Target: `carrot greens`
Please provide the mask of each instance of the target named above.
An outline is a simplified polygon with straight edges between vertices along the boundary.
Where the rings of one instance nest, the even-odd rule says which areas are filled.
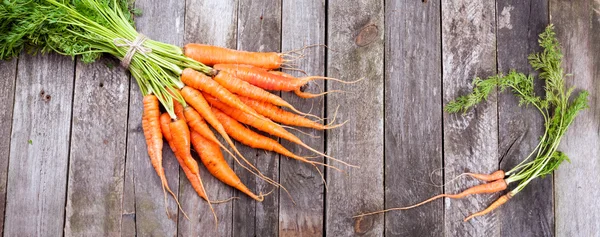
[[[127,67],[136,80],[143,95],[155,94],[171,116],[175,117],[173,110],[173,100],[184,102],[183,98],[177,93],[167,92],[176,88],[181,88],[184,84],[178,79],[184,68],[191,68],[208,74],[212,73],[212,68],[187,57],[183,53],[180,47],[148,39],[137,32],[133,23],[133,15],[140,12],[132,8],[132,2],[125,0],[43,0],[39,1],[19,0],[7,0],[0,3],[0,61],[16,57],[26,48],[31,52],[40,51],[44,53],[53,52],[74,57],[79,56],[80,60],[87,63],[95,61],[103,54],[109,54],[123,61],[131,61],[123,67]],[[135,48],[133,53],[129,52],[131,48]]]
[[[578,113],[588,107],[587,102],[588,91],[583,90],[573,97],[574,88],[565,86],[565,74],[561,65],[563,56],[551,24],[540,36],[539,45],[543,48],[542,52],[531,54],[528,58],[532,67],[539,72],[538,77],[544,81],[545,98],[534,93],[534,76],[516,72],[512,70],[506,75],[495,75],[486,79],[474,78],[472,93],[459,97],[447,105],[445,109],[448,113],[464,112],[486,99],[496,86],[502,91],[508,89],[519,98],[519,105],[532,106],[538,110],[544,119],[545,131],[538,144],[524,160],[505,174],[507,183],[521,181],[509,194],[513,196],[519,192],[535,178],[551,174],[564,160],[569,161],[567,155],[557,150],[561,140],[570,125],[574,120]]]

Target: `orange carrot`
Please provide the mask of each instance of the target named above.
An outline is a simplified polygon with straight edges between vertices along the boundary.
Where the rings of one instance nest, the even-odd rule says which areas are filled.
[[[264,53],[260,52],[251,52],[234,50],[210,45],[198,44],[188,44],[184,46],[184,55],[209,66],[222,63],[235,64],[246,64],[268,69],[277,69],[284,63],[283,54],[279,53],[271,52]]]
[[[210,106],[201,92],[190,87],[185,86],[180,92],[183,97],[188,104],[192,107],[221,135],[234,151],[251,169],[250,169],[245,166],[238,160],[236,156],[233,157],[239,165],[268,182],[274,185],[279,186],[276,182],[262,174],[259,170],[242,155],[238,150],[234,144],[221,124],[212,112]],[[199,128],[197,132],[202,132],[205,128]]]
[[[174,111],[175,115],[180,119],[183,119],[185,121],[184,111],[184,107],[178,102],[174,101],[173,103]]]
[[[168,184],[162,163],[162,153],[163,145],[162,136],[159,119],[160,114],[159,107],[159,102],[157,97],[151,94],[150,94],[143,97],[143,105],[144,111],[142,117],[142,127],[146,141],[148,153],[152,164],[161,181],[165,199],[165,208],[167,208],[165,189],[171,194],[176,201],[179,207],[180,207],[177,197],[172,191],[168,185]],[[168,214],[168,208],[167,210],[167,216]]]
[[[465,223],[466,222],[474,217],[481,216],[486,214],[496,209],[511,199],[512,197],[511,193],[510,192],[502,196],[492,203],[490,206],[483,210],[479,212],[473,214],[464,219]]]
[[[460,193],[456,194],[443,194],[437,195],[419,203],[409,206],[405,207],[393,208],[354,216],[354,218],[359,217],[382,213],[395,210],[405,210],[417,207],[437,199],[445,197],[453,199],[460,199],[470,195],[478,194],[482,194],[493,193],[505,190],[507,187],[507,183],[504,179],[500,179],[493,182],[483,184],[472,187]]]
[[[199,168],[197,163],[192,156],[190,150],[190,132],[186,122],[182,119],[178,119],[170,122],[170,131],[172,135],[172,140],[176,150],[174,152],[183,159],[186,165],[195,175],[199,175]]]
[[[209,172],[220,181],[241,191],[259,202],[264,200],[264,197],[255,195],[245,186],[224,159],[219,147],[216,143],[208,140],[195,131],[192,131],[191,136],[191,140],[194,147],[200,156],[201,160]]]
[[[273,151],[291,158],[299,160],[305,162],[310,163],[312,162],[303,157],[294,154],[288,150],[276,141],[272,139],[265,136],[259,134],[247,128],[234,119],[215,108],[212,108],[214,113],[217,118],[221,123],[227,132],[234,139],[245,145],[249,146],[253,148],[261,149],[269,151]]]
[[[274,94],[268,92],[264,90],[245,81],[239,79],[224,71],[222,71],[213,77],[214,80],[231,92],[238,95],[243,96],[254,99],[260,101],[267,102],[278,106],[282,106],[290,109],[295,112],[300,114],[307,115],[307,114],[299,111],[286,101],[280,97]]]
[[[173,143],[173,139],[170,131],[170,127],[171,119],[168,113],[163,113],[160,118],[161,127],[162,133],[164,137],[175,154],[175,156],[179,163],[186,176],[190,182],[192,186],[199,196],[206,200],[207,200],[206,192],[202,186],[198,176],[195,175],[186,164],[183,159],[183,158],[178,155],[175,151],[175,147]]]
[[[302,88],[297,88],[294,92],[297,96],[301,98],[308,99],[322,96],[331,93],[343,92],[345,91],[339,90],[332,90],[315,94],[302,91]],[[281,71],[268,71],[269,73],[281,76],[285,78],[295,79],[295,77],[291,75]]]
[[[284,110],[272,104],[265,102],[259,101],[241,96],[239,96],[240,100],[244,103],[252,108],[260,114],[276,122],[283,124],[294,126],[313,128],[319,130],[330,129],[338,127],[343,124],[332,126],[324,125],[304,117]]]
[[[197,179],[200,184],[200,187],[205,196],[201,196],[207,201],[210,208],[213,214],[216,223],[218,223],[218,219],[214,210],[211,202],[207,194],[199,174],[199,168],[197,163],[192,156],[190,150],[190,132],[185,121],[182,119],[177,119],[169,123],[169,135],[171,142],[169,143],[176,157],[179,157],[178,160],[181,159],[180,164],[183,163],[183,166],[187,167],[193,176],[198,178]],[[161,116],[161,124],[164,120]]]
[[[209,94],[217,98],[222,101],[226,104],[234,108],[236,108],[249,114],[257,117],[262,118],[258,113],[249,107],[241,102],[238,97],[233,94],[225,88],[211,78],[201,73],[189,68],[185,68],[181,75],[181,79],[183,83],[189,86],[197,89]]]
[[[233,75],[233,76],[266,90],[287,91],[292,91],[299,90],[304,85],[313,80],[319,79],[328,80],[332,80],[344,83],[354,83],[352,82],[345,82],[335,78],[324,77],[320,76],[313,76],[298,78],[290,78],[285,76],[274,74],[262,69],[246,65],[228,64],[217,64],[212,68],[222,71],[226,71]]]
[[[503,170],[499,170],[490,174],[486,174],[468,173],[464,173],[476,179],[488,182],[493,181],[499,180],[500,179],[504,179],[505,175],[505,173]]]
[[[347,163],[343,162],[314,149],[303,142],[297,137],[291,133],[287,131],[279,125],[269,120],[262,120],[236,109],[232,108],[221,102],[216,98],[206,94],[203,94],[209,103],[214,107],[218,109],[227,115],[242,123],[249,125],[259,130],[284,139],[288,140],[297,144],[315,153],[328,158],[349,166],[356,167]]]

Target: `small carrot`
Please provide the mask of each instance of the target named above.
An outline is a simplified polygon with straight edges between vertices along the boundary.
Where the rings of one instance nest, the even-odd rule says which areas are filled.
[[[195,131],[191,131],[191,140],[195,149],[198,153],[202,162],[210,173],[219,180],[226,184],[239,190],[254,199],[260,202],[264,200],[264,197],[258,196],[248,189],[230,167],[224,159],[219,147],[217,144],[205,138]]]
[[[162,163],[163,158],[162,155],[163,145],[162,136],[159,119],[160,114],[158,98],[152,94],[149,94],[143,97],[143,105],[142,126],[147,146],[148,153],[152,164],[160,179],[162,184],[162,187],[165,198],[165,208],[167,208],[166,194],[165,189],[171,194],[177,203],[178,207],[181,208],[176,195],[173,193],[168,184]],[[167,210],[167,216],[168,214],[168,208]]]
[[[464,173],[474,178],[479,180],[488,182],[495,181],[500,179],[504,179],[505,175],[505,173],[503,170],[499,170],[490,174],[486,174],[468,173]]]
[[[259,130],[284,139],[288,140],[297,144],[315,153],[333,160],[337,161],[341,163],[352,167],[356,167],[325,154],[307,145],[303,142],[297,137],[291,133],[287,131],[279,125],[269,120],[262,120],[236,109],[232,108],[221,102],[216,98],[206,94],[204,94],[205,97],[210,104],[224,113],[229,116],[240,122],[251,126]]]
[[[211,78],[201,73],[189,68],[185,68],[181,75],[181,79],[184,84],[202,91],[215,97],[222,101],[226,104],[234,108],[236,108],[249,114],[257,117],[262,118],[258,113],[249,107],[241,102],[238,97],[233,94],[225,88]]]
[[[484,215],[496,209],[507,202],[512,198],[512,194],[510,192],[502,196],[495,201],[489,206],[485,209],[479,212],[473,214],[464,219],[464,222],[466,222],[475,217]]]
[[[338,127],[344,124],[340,124],[332,126],[325,125],[311,120],[307,118],[284,110],[272,104],[244,97],[245,96],[239,96],[240,100],[244,103],[252,108],[260,114],[276,122],[283,124],[294,126],[313,128],[319,130],[330,129]]]
[[[316,79],[331,80],[343,83],[355,83],[353,82],[347,82],[334,78],[318,76],[313,76],[298,78],[291,78],[271,73],[265,70],[246,65],[228,64],[218,64],[213,67],[215,70],[226,71],[233,75],[233,76],[266,90],[287,91],[293,91],[298,90],[303,86],[309,82]]]
[[[265,53],[259,52],[251,52],[234,50],[210,45],[198,44],[188,44],[184,46],[184,55],[209,66],[222,63],[235,64],[246,64],[268,69],[275,69],[280,68],[285,61],[286,61],[281,53],[269,52]]]
[[[239,157],[251,168],[248,168],[239,161],[236,156],[232,156],[240,166],[252,173],[256,175],[266,181],[276,186],[280,186],[279,184],[264,175],[251,163],[240,153],[227,133],[221,124],[212,112],[210,106],[201,92],[186,85],[180,92],[186,102],[198,112],[225,140]],[[197,132],[205,134],[210,138],[208,133],[202,131],[206,131],[206,128],[198,128]],[[194,116],[189,110],[187,116]],[[196,120],[196,117],[189,118]]]
[[[299,114],[306,115],[310,115],[299,111],[296,108],[280,97],[274,94],[268,92],[264,90],[245,81],[239,79],[224,71],[221,71],[214,76],[213,79],[232,93],[254,99],[260,101],[267,102],[278,106],[282,106],[290,109],[295,112]],[[317,117],[312,115],[310,116]]]
[[[405,210],[417,207],[437,199],[445,197],[453,199],[460,199],[470,195],[479,194],[493,193],[505,190],[507,187],[507,183],[504,179],[500,179],[493,182],[483,184],[472,187],[460,193],[456,194],[443,194],[437,195],[419,203],[410,206],[404,207],[394,208],[363,214],[358,215],[353,217],[354,218],[371,215],[382,213],[395,210]]]
[[[191,180],[186,172],[186,176],[190,179],[190,183],[197,182],[200,190],[196,190],[199,195],[208,202],[208,204],[213,214],[216,223],[218,223],[218,219],[207,194],[199,174],[199,168],[197,163],[193,158],[190,151],[190,132],[184,120],[180,119],[169,122],[170,117],[166,112],[160,117],[161,124],[165,124],[163,129],[163,133],[167,134],[165,137],[169,143],[182,168],[185,166],[193,178]]]

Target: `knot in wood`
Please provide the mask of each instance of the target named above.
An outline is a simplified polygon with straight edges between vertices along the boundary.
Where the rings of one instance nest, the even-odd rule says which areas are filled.
[[[355,39],[355,43],[360,47],[362,47],[370,44],[374,42],[377,38],[378,37],[379,31],[378,27],[374,24],[369,24],[361,29]]]

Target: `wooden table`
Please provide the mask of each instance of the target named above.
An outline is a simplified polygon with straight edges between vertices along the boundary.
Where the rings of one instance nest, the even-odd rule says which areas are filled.
[[[270,1],[266,0],[178,0],[160,1],[138,0],[135,6],[145,13],[136,19],[138,30],[151,38],[182,46],[189,41],[255,51],[287,51],[314,44],[326,44],[330,48],[314,47],[304,50],[305,57],[294,63],[309,74],[330,76],[350,80],[365,78],[363,82],[352,85],[317,82],[308,87],[311,91],[340,89],[350,92],[330,94],[323,99],[301,100],[286,92],[280,95],[303,110],[327,117],[349,122],[341,128],[324,132],[306,131],[321,138],[312,138],[299,134],[309,145],[360,167],[341,173],[326,168],[327,190],[314,168],[273,154],[244,147],[243,151],[266,174],[273,177],[288,189],[295,202],[281,189],[276,190],[261,203],[255,202],[219,182],[204,172],[203,177],[213,200],[239,196],[240,200],[214,206],[220,221],[217,229],[206,204],[194,193],[170,151],[165,149],[165,169],[170,182],[190,220],[185,219],[170,198],[167,217],[159,181],[149,162],[141,129],[141,96],[134,81],[111,57],[89,65],[56,54],[28,56],[0,64],[0,206],[3,236],[81,236],[85,235],[124,236],[323,236],[600,236],[600,43],[600,1],[586,0],[468,1],[401,1],[363,0],[354,2],[301,0]],[[590,91],[590,107],[573,124],[559,148],[572,158],[552,176],[537,180],[503,207],[489,215],[464,223],[461,218],[487,206],[498,195],[483,195],[462,200],[439,200],[416,209],[372,216],[356,221],[350,216],[363,212],[411,204],[442,192],[453,193],[477,183],[471,179],[461,178],[443,187],[431,185],[430,178],[437,183],[444,183],[463,172],[489,172],[512,167],[530,151],[543,131],[541,119],[533,108],[518,108],[516,99],[508,93],[499,93],[466,115],[449,115],[441,110],[449,100],[468,91],[473,77],[490,75],[514,69],[531,73],[525,56],[538,49],[537,36],[548,23],[553,23],[563,47],[568,84]],[[233,164],[244,183],[257,192],[266,193],[274,189]],[[293,152],[309,155],[305,150],[282,140]]]

